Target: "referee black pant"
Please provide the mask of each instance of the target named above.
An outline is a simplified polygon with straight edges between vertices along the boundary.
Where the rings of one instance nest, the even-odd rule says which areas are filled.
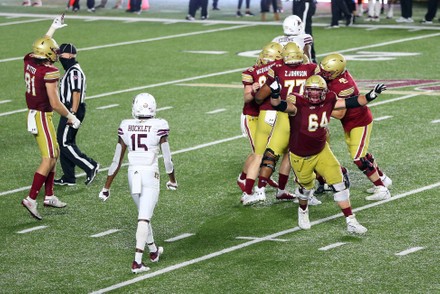
[[[90,158],[80,150],[76,143],[76,137],[78,130],[67,124],[67,118],[61,116],[57,131],[57,138],[60,149],[60,161],[63,172],[63,179],[68,182],[76,182],[75,169],[76,165],[89,175],[97,164],[97,162]],[[83,122],[85,115],[85,106],[83,103],[78,109],[77,113],[75,114],[80,121]]]

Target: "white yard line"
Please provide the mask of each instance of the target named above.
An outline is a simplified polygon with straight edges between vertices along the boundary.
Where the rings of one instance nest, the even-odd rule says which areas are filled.
[[[117,107],[120,105],[118,104],[112,104],[108,105],[95,108],[101,110],[112,108]]]
[[[410,248],[401,252],[394,254],[397,256],[404,256],[417,251],[424,249],[424,247],[412,247],[414,248]]]
[[[91,293],[93,294],[98,293],[104,293],[130,285],[135,283],[173,271],[204,261],[214,258],[221,255],[245,248],[268,240],[275,239],[280,236],[292,233],[300,230],[299,227],[295,227],[286,230],[277,232],[260,238],[254,239],[244,243],[217,251],[203,256],[180,263],[134,278],[120,283],[115,284],[106,288],[100,289]],[[399,199],[425,191],[440,187],[440,181],[431,185],[426,186],[400,194],[394,196],[389,199],[370,204],[354,209],[353,212],[364,210],[372,207],[382,205],[388,202],[395,201]],[[311,226],[316,225],[341,217],[342,217],[342,212],[334,215],[311,222]]]
[[[31,228],[16,232],[19,234],[22,234],[38,230],[44,229],[48,227],[49,226],[38,226]]]
[[[221,109],[217,109],[209,112],[205,112],[208,114],[214,114],[226,111],[226,109],[222,108]]]
[[[236,239],[246,240],[250,240],[261,239],[258,237],[251,237],[240,236],[236,237]],[[265,239],[262,241],[271,241],[284,242],[288,242],[291,240],[285,239]]]
[[[95,237],[93,238],[105,236],[111,234],[115,233],[116,232],[120,231],[120,229],[112,229],[96,234],[89,236],[91,237]]]
[[[179,235],[175,237],[167,239],[168,240],[164,240],[164,242],[174,242],[182,239],[187,238],[196,234],[191,233],[185,233],[180,235]]]
[[[374,118],[374,121],[380,121],[388,119],[394,117],[392,116],[384,116],[380,117]]]
[[[434,120],[430,123],[440,123],[440,119],[438,120]]]
[[[338,243],[334,243],[324,247],[319,248],[318,250],[322,251],[326,251],[334,248],[339,247],[346,244],[346,242],[336,242]]]

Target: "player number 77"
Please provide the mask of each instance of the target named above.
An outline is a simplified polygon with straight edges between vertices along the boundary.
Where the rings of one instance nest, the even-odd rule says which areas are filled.
[[[305,83],[306,79],[297,79],[293,80],[285,80],[283,86],[287,88],[288,88],[287,95],[288,95],[294,91],[295,87],[299,88],[299,90],[295,92],[300,94],[301,96],[303,93],[303,86]]]

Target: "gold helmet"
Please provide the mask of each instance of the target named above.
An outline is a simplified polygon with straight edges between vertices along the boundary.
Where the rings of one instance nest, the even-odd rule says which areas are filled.
[[[55,63],[58,59],[58,55],[59,47],[55,40],[49,37],[44,37],[37,39],[33,44],[33,57],[39,59],[47,59]]]
[[[284,47],[282,53],[283,59],[285,64],[292,65],[299,64],[303,63],[303,59],[304,53],[302,49],[294,42],[288,42]]]
[[[318,75],[311,75],[306,81],[304,87],[304,96],[310,103],[314,104],[318,104],[322,103],[325,99],[328,90],[326,81],[320,76]]]
[[[322,59],[319,66],[321,71],[321,75],[327,80],[331,80],[335,79],[340,75],[344,73],[346,69],[346,60],[343,55],[342,55],[338,53],[334,53],[328,55]]]
[[[261,60],[263,64],[266,64],[273,61],[282,59],[282,54],[283,46],[280,44],[276,42],[271,42],[269,43],[263,47],[261,54],[262,57]]]

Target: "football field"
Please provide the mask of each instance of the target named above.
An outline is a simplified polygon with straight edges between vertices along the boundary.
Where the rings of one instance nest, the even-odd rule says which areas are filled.
[[[23,56],[31,50],[32,42],[45,33],[56,15],[64,11],[64,0],[39,9],[8,5],[0,7],[0,78],[2,86],[0,104],[0,293],[359,293],[440,293],[440,219],[438,209],[440,205],[440,77],[439,64],[440,26],[404,25],[389,21],[373,24],[360,21],[353,26],[330,30],[324,28],[329,22],[328,12],[317,13],[313,34],[318,60],[331,52],[340,52],[348,59],[347,66],[364,94],[377,83],[385,83],[389,89],[370,105],[375,119],[369,151],[374,154],[381,168],[393,181],[390,200],[375,202],[365,201],[370,183],[350,160],[340,122],[332,120],[330,124],[332,151],[350,173],[352,206],[360,223],[369,229],[366,235],[356,236],[347,234],[345,220],[329,192],[319,197],[323,205],[309,207],[312,230],[302,231],[297,227],[297,203],[276,201],[274,188],[267,188],[265,202],[246,207],[240,204],[241,191],[235,182],[251,147],[240,131],[240,115],[243,107],[241,72],[253,64],[260,48],[283,32],[279,23],[234,17],[235,8],[224,5],[220,12],[210,12],[210,21],[185,22],[187,1],[171,1],[175,7],[159,4],[140,16],[107,9],[93,14],[67,12],[65,20],[68,26],[56,32],[54,38],[59,43],[74,43],[78,49],[78,59],[87,77],[87,115],[78,133],[77,142],[82,151],[100,163],[101,169],[94,183],[84,186],[85,174],[77,168],[77,186],[55,186],[55,194],[69,205],[64,209],[43,207],[43,190],[37,198],[42,221],[34,220],[20,203],[29,191],[33,175],[40,162],[40,155],[34,139],[26,130],[26,108],[23,77]],[[112,186],[110,199],[102,203],[98,198],[112,160],[120,121],[131,117],[132,96],[147,91],[155,96],[158,106],[157,116],[166,119],[171,127],[169,139],[179,188],[175,191],[165,190],[166,175],[161,158],[161,194],[152,222],[156,244],[165,247],[159,263],[151,264],[146,253],[144,258],[151,271],[134,276],[130,269],[134,254],[137,214],[128,189],[126,160]],[[291,178],[287,187],[293,192],[296,186]],[[58,163],[56,178],[62,173]],[[56,127],[60,116],[54,114]],[[415,11],[421,16],[424,8]]]

